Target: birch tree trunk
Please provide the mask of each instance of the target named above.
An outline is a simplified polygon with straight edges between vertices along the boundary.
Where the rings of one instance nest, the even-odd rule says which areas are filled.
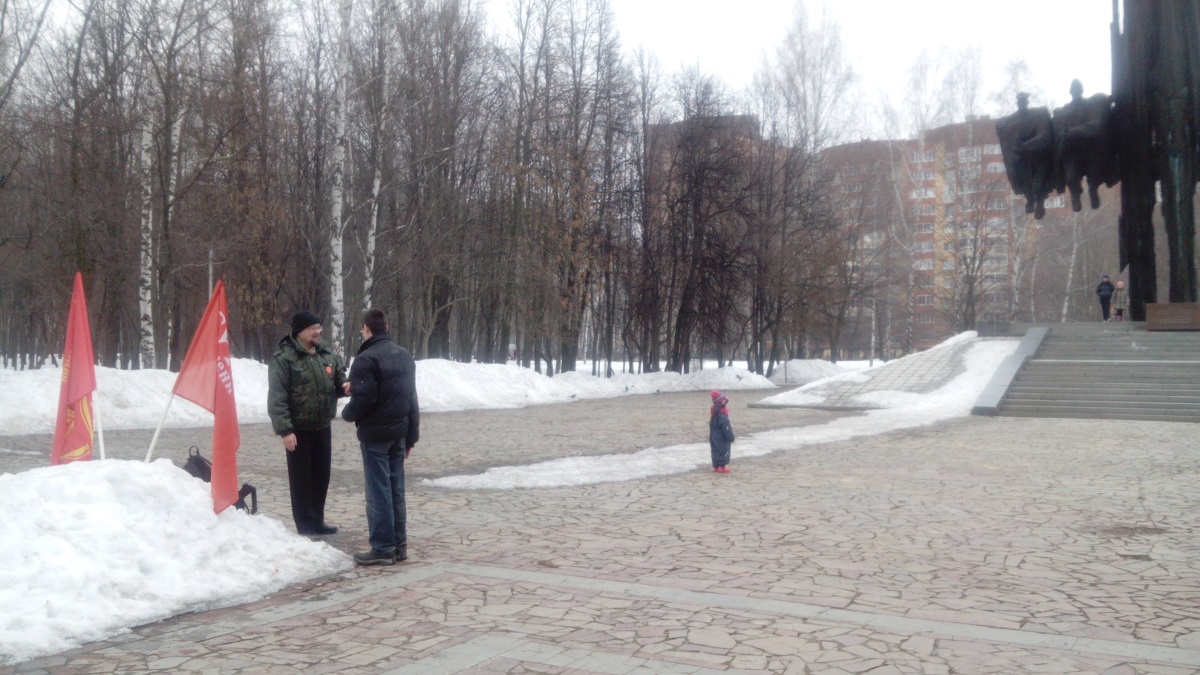
[[[343,266],[344,262],[344,233],[343,206],[345,198],[345,181],[347,150],[347,80],[349,72],[350,50],[350,28],[352,0],[342,0],[340,7],[340,31],[337,48],[335,94],[335,148],[331,179],[330,300],[330,344],[333,351],[344,356],[344,323],[345,311]]]
[[[384,156],[385,130],[387,125],[389,92],[389,76],[387,55],[389,51],[386,38],[388,25],[392,25],[385,9],[390,3],[380,1],[376,3],[377,27],[379,34],[377,46],[377,57],[379,61],[380,93],[380,105],[375,129],[374,172],[370,196],[371,202],[371,215],[364,248],[363,312],[372,308],[375,264],[375,254],[381,207],[380,196],[382,181]]]
[[[1064,297],[1060,321],[1064,323],[1068,320],[1071,300],[1074,274],[1080,242],[1079,239],[1079,216],[1077,213],[1072,215],[1072,245],[1070,259],[1068,265],[1068,273],[1064,291]]]
[[[151,171],[152,133],[149,127],[144,126],[141,133],[141,150],[140,154],[142,191],[141,202],[140,257],[138,286],[140,335],[140,366],[144,368],[153,368],[156,362],[153,302],[155,273],[154,259],[152,177]]]

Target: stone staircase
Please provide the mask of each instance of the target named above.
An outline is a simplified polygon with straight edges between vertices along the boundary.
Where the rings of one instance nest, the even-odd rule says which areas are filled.
[[[1001,399],[996,414],[1006,416],[1114,419],[1190,422],[1200,422],[1200,332],[1148,332],[1141,322],[1053,324],[1034,356],[1025,362]]]

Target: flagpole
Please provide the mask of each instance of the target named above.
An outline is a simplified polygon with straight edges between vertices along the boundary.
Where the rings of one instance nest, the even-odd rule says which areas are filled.
[[[145,460],[148,463],[151,459],[153,451],[155,447],[158,436],[164,424],[172,402],[175,396],[174,392],[172,392],[167,404],[166,408],[152,438]]]
[[[94,419],[97,433],[100,456],[101,461],[105,459],[105,448],[103,436],[103,431],[100,412],[98,402],[98,397],[93,391],[93,399],[92,406]]]

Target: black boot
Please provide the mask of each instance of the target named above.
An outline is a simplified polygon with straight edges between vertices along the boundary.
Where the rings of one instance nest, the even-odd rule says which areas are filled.
[[[392,553],[379,553],[372,550],[367,551],[357,552],[353,554],[354,560],[360,565],[393,565],[396,559]]]

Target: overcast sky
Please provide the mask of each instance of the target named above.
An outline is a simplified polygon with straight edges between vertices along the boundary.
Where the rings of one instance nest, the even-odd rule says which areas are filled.
[[[1007,0],[995,3],[979,3],[960,0],[842,0],[824,5],[818,0],[807,0],[811,23],[817,23],[824,6],[840,25],[846,54],[856,68],[865,100],[877,102],[882,94],[900,104],[907,71],[924,48],[933,56],[943,49],[956,50],[975,45],[981,49],[986,94],[1002,88],[1006,64],[1013,59],[1025,59],[1045,97],[1034,105],[1060,105],[1069,100],[1069,81],[1080,78],[1087,94],[1110,91],[1111,65],[1109,29],[1112,3],[1105,0]],[[795,0],[610,0],[623,43],[629,52],[641,45],[656,54],[666,74],[677,72],[681,66],[697,66],[716,75],[734,90],[749,84],[765,53],[772,54],[793,22]],[[507,0],[489,0],[494,6]]]

